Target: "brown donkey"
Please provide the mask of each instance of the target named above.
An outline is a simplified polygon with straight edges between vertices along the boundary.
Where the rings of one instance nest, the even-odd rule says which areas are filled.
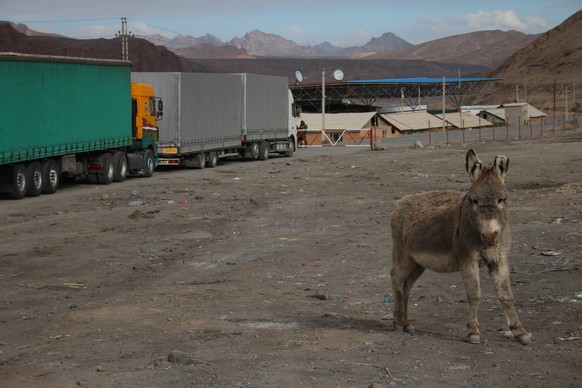
[[[508,195],[504,183],[510,160],[504,156],[496,156],[492,166],[484,166],[471,148],[466,155],[466,169],[471,179],[471,186],[467,192],[455,191],[436,191],[407,195],[397,202],[391,221],[393,244],[393,262],[391,277],[395,301],[394,306],[394,326],[409,332],[415,331],[408,319],[407,313],[410,289],[426,268],[441,273],[460,271],[467,293],[470,313],[468,338],[471,343],[480,343],[480,335],[477,314],[481,293],[480,288],[479,267],[486,265],[493,281],[510,330],[504,334],[515,338],[525,345],[531,342],[531,335],[522,326],[515,310],[510,283],[508,256],[511,240],[507,208]]]

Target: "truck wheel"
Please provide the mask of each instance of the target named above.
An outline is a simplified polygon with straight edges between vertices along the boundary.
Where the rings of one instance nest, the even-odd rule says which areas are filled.
[[[209,152],[206,156],[206,165],[211,168],[213,168],[217,166],[218,160],[218,154],[215,152]]]
[[[206,166],[206,161],[207,161],[205,153],[202,152],[196,155],[198,159],[198,168],[200,169],[204,169]]]
[[[253,143],[249,146],[250,150],[250,156],[253,160],[257,160],[259,156],[259,144],[257,143]]]
[[[99,184],[104,185],[108,185],[113,182],[114,172],[114,167],[112,155],[110,153],[106,153],[99,156],[101,162],[103,167],[102,168],[103,172],[98,174],[97,175],[97,180]]]
[[[43,162],[41,168],[42,172],[43,184],[43,194],[54,194],[58,189],[60,181],[60,175],[56,161],[53,159],[48,159]]]
[[[269,157],[269,143],[265,141],[266,142],[261,142],[259,146],[259,152],[258,159],[261,160],[267,160]]]
[[[294,152],[294,147],[295,145],[293,139],[290,138],[289,141],[288,145],[289,149],[285,152],[285,156],[288,157],[292,157],[292,156]]]
[[[152,151],[153,150],[147,149],[145,152],[145,159],[144,163],[145,163],[144,169],[143,176],[148,177],[152,177],[154,173],[155,165],[154,155]]]
[[[28,185],[26,195],[32,197],[37,197],[42,193],[43,189],[43,178],[42,174],[41,165],[39,161],[30,162],[26,168],[27,181]]]
[[[26,195],[27,189],[27,174],[26,169],[24,165],[19,163],[11,166],[11,181],[10,187],[9,198],[14,199],[22,199]]]
[[[125,153],[120,151],[113,153],[113,165],[114,169],[113,180],[115,182],[122,182],[126,180],[128,173],[128,161]]]

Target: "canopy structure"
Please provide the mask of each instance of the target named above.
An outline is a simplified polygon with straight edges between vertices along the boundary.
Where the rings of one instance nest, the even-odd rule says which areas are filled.
[[[456,112],[452,113],[448,113],[443,116],[443,114],[435,114],[441,121],[444,117],[447,123],[451,126],[461,129],[473,128],[493,126],[493,123],[469,112]]]
[[[416,78],[379,79],[373,80],[351,80],[346,82],[336,81],[325,83],[326,111],[335,111],[348,110],[349,105],[365,106],[372,110],[375,103],[381,99],[398,99],[405,103],[414,110],[420,105],[421,99],[443,97],[443,89],[446,96],[453,100],[457,106],[461,106],[461,97],[476,94],[485,84],[500,80],[496,78],[433,78],[422,77]],[[290,86],[296,102],[306,110],[321,112],[322,102],[322,83],[316,84],[299,84]]]

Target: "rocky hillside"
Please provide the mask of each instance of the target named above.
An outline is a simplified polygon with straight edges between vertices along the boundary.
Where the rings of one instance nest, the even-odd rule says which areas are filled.
[[[157,45],[161,45],[171,49],[187,48],[196,46],[205,45],[223,46],[225,44],[220,39],[213,35],[209,34],[199,37],[179,35],[171,39],[159,34],[154,34],[156,35],[138,36],[139,38],[145,39]]]
[[[249,54],[259,56],[323,56],[327,54],[323,51],[313,46],[302,46],[295,43],[278,35],[265,33],[258,30],[253,30],[241,38],[237,37],[227,43],[237,48],[246,50]]]
[[[369,56],[369,58],[384,59],[408,59],[433,61],[450,63],[479,64],[487,66],[493,70],[516,51],[536,39],[537,35],[529,35],[515,31],[505,32],[498,30],[481,31],[447,37],[435,40],[389,52],[381,53]]]
[[[356,46],[347,48],[339,52],[340,55],[347,56],[361,56],[381,52],[392,52],[396,50],[406,48],[412,46],[410,43],[390,32],[388,32],[377,38],[372,38],[368,43],[363,46]],[[406,59],[404,58],[398,58],[394,57],[389,59]],[[380,57],[380,59],[385,59],[387,58]],[[412,59],[420,59],[418,58],[409,58]]]
[[[548,112],[554,111],[554,94],[556,98],[556,108],[557,112],[563,112],[566,104],[566,97],[565,88],[569,89],[569,111],[582,112],[582,103],[572,101],[574,84],[580,89],[582,84],[582,11],[579,11],[558,26],[541,35],[537,39],[513,54],[497,69],[490,74],[491,77],[501,78],[502,82],[497,83],[494,88],[479,97],[478,101],[495,101],[506,102],[515,101],[517,96],[521,102],[525,100],[525,90],[527,85],[527,93],[529,103]],[[582,100],[579,96],[577,100]]]
[[[204,44],[187,47],[169,49],[182,57],[192,59],[215,58],[252,58],[245,49],[227,45],[218,46],[211,44]]]
[[[60,36],[35,35],[31,36],[17,30],[11,22],[0,22],[0,52],[13,52],[33,54],[61,56],[70,56],[109,59],[121,59],[121,38],[107,39],[76,40]],[[156,46],[149,42],[138,38],[130,38],[129,49],[129,55],[133,71],[202,71],[207,70],[197,65],[191,63],[162,46]]]

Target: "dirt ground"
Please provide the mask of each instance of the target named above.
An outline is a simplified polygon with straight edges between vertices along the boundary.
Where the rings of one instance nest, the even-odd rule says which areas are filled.
[[[463,160],[468,146],[459,145],[412,148],[413,143],[376,152],[366,148],[300,149],[292,158],[274,157],[265,162],[223,161],[214,169],[157,171],[152,179],[137,178],[107,186],[69,184],[55,194],[15,201],[0,200],[0,269],[0,385],[4,387],[265,387],[401,387],[582,387],[582,132],[532,140],[470,144],[482,160],[489,163],[499,153],[509,157],[510,220],[513,237],[511,255],[512,285],[522,324],[533,333],[533,344],[525,346],[496,333],[505,321],[486,271],[481,270],[483,294],[479,312],[483,343],[476,345],[465,342],[468,308],[460,274],[424,273],[411,293],[410,315],[416,330],[415,336],[392,331],[390,271],[391,263],[390,215],[396,200],[406,194],[425,190],[469,187]]]

